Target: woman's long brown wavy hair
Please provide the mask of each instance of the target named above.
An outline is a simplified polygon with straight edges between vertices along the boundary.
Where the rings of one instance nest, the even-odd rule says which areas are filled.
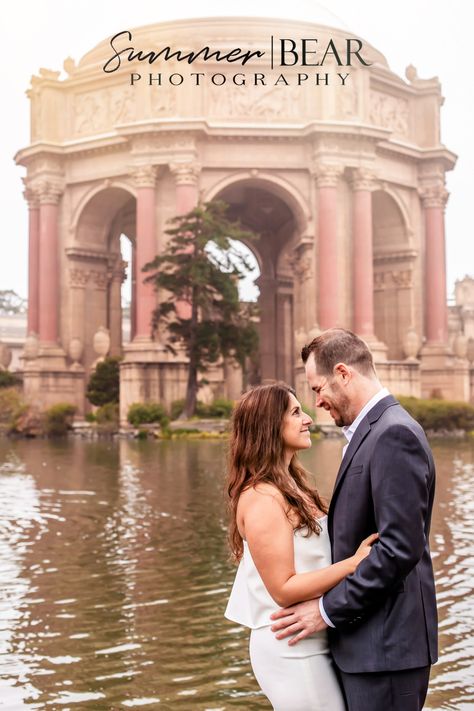
[[[313,509],[308,500],[320,510],[327,514],[327,506],[320,497],[317,491],[308,484],[308,472],[303,468],[296,455],[292,456],[288,470],[285,465],[282,432],[283,419],[289,407],[290,393],[294,394],[294,390],[284,382],[254,387],[243,395],[234,408],[230,445],[227,489],[230,518],[229,541],[232,554],[235,560],[239,561],[243,553],[243,540],[238,530],[236,517],[239,498],[243,491],[260,483],[272,483],[281,491],[288,505],[288,509],[297,513],[299,522],[298,528],[307,527],[308,530],[319,534],[321,529],[315,517]],[[290,479],[297,485],[296,491]]]

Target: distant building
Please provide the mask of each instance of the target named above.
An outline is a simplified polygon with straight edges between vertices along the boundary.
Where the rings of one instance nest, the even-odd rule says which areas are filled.
[[[21,371],[23,366],[22,361],[23,352],[27,331],[27,317],[26,313],[21,314],[5,314],[0,311],[0,343],[7,347],[11,354],[11,359],[8,366],[8,370],[13,371]]]

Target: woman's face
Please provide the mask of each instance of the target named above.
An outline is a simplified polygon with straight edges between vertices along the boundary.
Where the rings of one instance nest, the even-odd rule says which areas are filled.
[[[312,423],[311,417],[302,411],[300,403],[292,393],[289,393],[289,405],[283,418],[282,427],[282,436],[285,449],[287,453],[292,455],[299,450],[311,447],[311,441],[309,427]]]

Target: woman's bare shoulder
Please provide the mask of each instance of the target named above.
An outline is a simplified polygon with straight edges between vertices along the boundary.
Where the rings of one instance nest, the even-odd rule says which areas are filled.
[[[283,495],[279,488],[275,484],[268,482],[260,482],[255,485],[249,487],[242,492],[239,498],[239,503],[238,505],[241,510],[256,505],[262,505],[268,502],[272,501],[281,505],[285,505],[285,500]]]

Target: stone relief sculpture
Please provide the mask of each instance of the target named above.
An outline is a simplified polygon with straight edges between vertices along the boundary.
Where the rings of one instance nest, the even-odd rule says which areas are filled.
[[[285,87],[281,86],[261,87],[237,86],[233,84],[226,84],[220,87],[210,87],[208,91],[207,102],[210,115],[222,118],[247,118],[251,116],[258,119],[271,119],[276,118],[295,119],[306,113],[303,99],[304,95],[300,87]]]
[[[409,132],[409,104],[407,100],[380,92],[372,90],[370,102],[370,119],[373,123],[392,130],[396,134],[407,137]]]
[[[131,87],[126,90],[120,87],[111,90],[109,99],[110,113],[113,124],[121,123],[125,123],[135,120],[136,106],[135,96]]]
[[[351,76],[351,81],[344,86],[344,88],[336,92],[336,110],[335,114],[337,117],[350,118],[358,116],[358,94],[355,82],[356,80],[354,72],[354,76]]]
[[[156,87],[151,93],[151,110],[154,117],[158,116],[173,115],[177,114],[177,107],[176,90],[171,87]]]
[[[134,120],[136,116],[136,102],[131,87],[125,90],[121,87],[117,87],[108,91],[92,92],[76,95],[73,104],[74,130],[75,134],[92,134],[111,128],[116,124],[126,123]]]
[[[105,128],[107,123],[106,114],[105,96],[104,92],[91,92],[78,95],[74,98],[73,110],[74,118],[74,133],[81,134],[93,133]]]

